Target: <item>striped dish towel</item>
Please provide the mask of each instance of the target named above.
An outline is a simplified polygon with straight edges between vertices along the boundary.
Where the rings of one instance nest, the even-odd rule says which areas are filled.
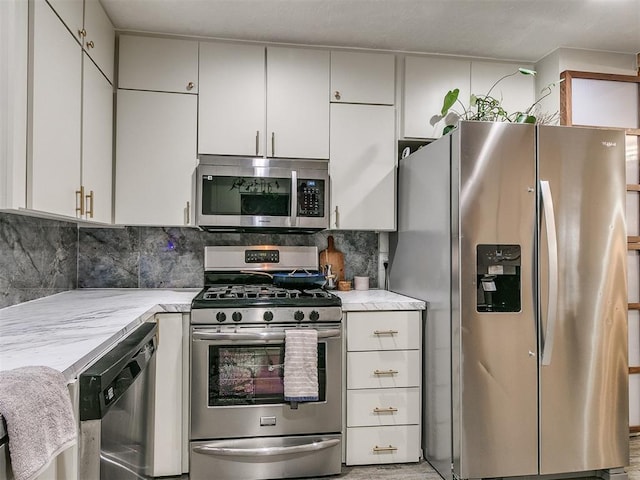
[[[285,330],[284,388],[285,401],[297,402],[310,401],[315,401],[319,400],[318,385],[317,331],[313,329],[303,329]]]

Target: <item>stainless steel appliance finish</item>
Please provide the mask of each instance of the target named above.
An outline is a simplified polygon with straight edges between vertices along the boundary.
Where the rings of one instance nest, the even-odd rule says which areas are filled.
[[[301,269],[317,270],[318,254],[316,247],[292,247],[264,245],[248,247],[205,247],[205,288],[193,299],[191,315],[191,389],[190,472],[196,478],[208,478],[209,472],[216,472],[216,478],[233,479],[293,478],[337,474],[341,468],[342,312],[340,298],[318,288],[307,290],[279,288],[264,282],[270,280],[254,273],[262,271],[280,272]],[[284,402],[283,382],[286,330],[311,327],[318,333],[318,366],[319,400],[312,402]]]
[[[79,479],[120,480],[150,478],[153,447],[152,442],[153,391],[155,374],[155,353],[157,346],[157,325],[153,323],[144,323],[80,375],[80,414]]]
[[[196,170],[196,223],[200,228],[218,231],[250,231],[259,230],[310,232],[329,228],[329,185],[328,160],[308,160],[243,157],[231,157],[202,155]]]
[[[444,478],[510,477],[575,474],[625,477],[622,469],[628,462],[628,394],[626,261],[624,133],[610,130],[462,121],[457,130],[401,161],[399,175],[399,230],[391,239],[391,289],[429,302],[425,332],[424,455]]]

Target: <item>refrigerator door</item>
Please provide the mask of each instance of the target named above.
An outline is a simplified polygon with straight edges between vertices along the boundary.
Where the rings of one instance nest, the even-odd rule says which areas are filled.
[[[452,274],[452,297],[459,305],[452,308],[452,350],[453,454],[454,474],[460,478],[503,477],[538,474],[536,323],[534,254],[536,234],[536,212],[535,129],[533,125],[479,122],[462,122],[452,139],[459,152],[459,190],[453,189],[452,203],[454,230],[452,250],[459,258],[452,263],[460,269]]]
[[[541,202],[540,263],[540,475],[605,469],[624,466],[628,463],[628,393],[626,254],[624,132],[597,129],[539,126],[538,133],[539,178],[541,184],[548,187],[547,202]],[[557,247],[545,225],[553,202]],[[556,297],[556,307],[548,311],[550,296],[552,307]]]

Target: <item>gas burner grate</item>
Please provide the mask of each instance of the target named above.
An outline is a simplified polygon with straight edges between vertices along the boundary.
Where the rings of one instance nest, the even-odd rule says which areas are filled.
[[[248,299],[261,299],[284,298],[288,299],[301,297],[303,294],[300,290],[275,287],[270,285],[226,285],[222,286],[215,286],[209,287],[203,295],[203,300]]]

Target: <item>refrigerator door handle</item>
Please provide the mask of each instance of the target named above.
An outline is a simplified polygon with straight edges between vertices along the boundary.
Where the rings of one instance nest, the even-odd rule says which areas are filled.
[[[554,342],[554,338],[557,319],[558,289],[558,280],[559,274],[557,236],[555,225],[555,218],[553,200],[549,182],[542,180],[540,183],[541,197],[546,230],[548,250],[548,298],[546,331],[543,339],[541,363],[544,367],[550,365]]]

